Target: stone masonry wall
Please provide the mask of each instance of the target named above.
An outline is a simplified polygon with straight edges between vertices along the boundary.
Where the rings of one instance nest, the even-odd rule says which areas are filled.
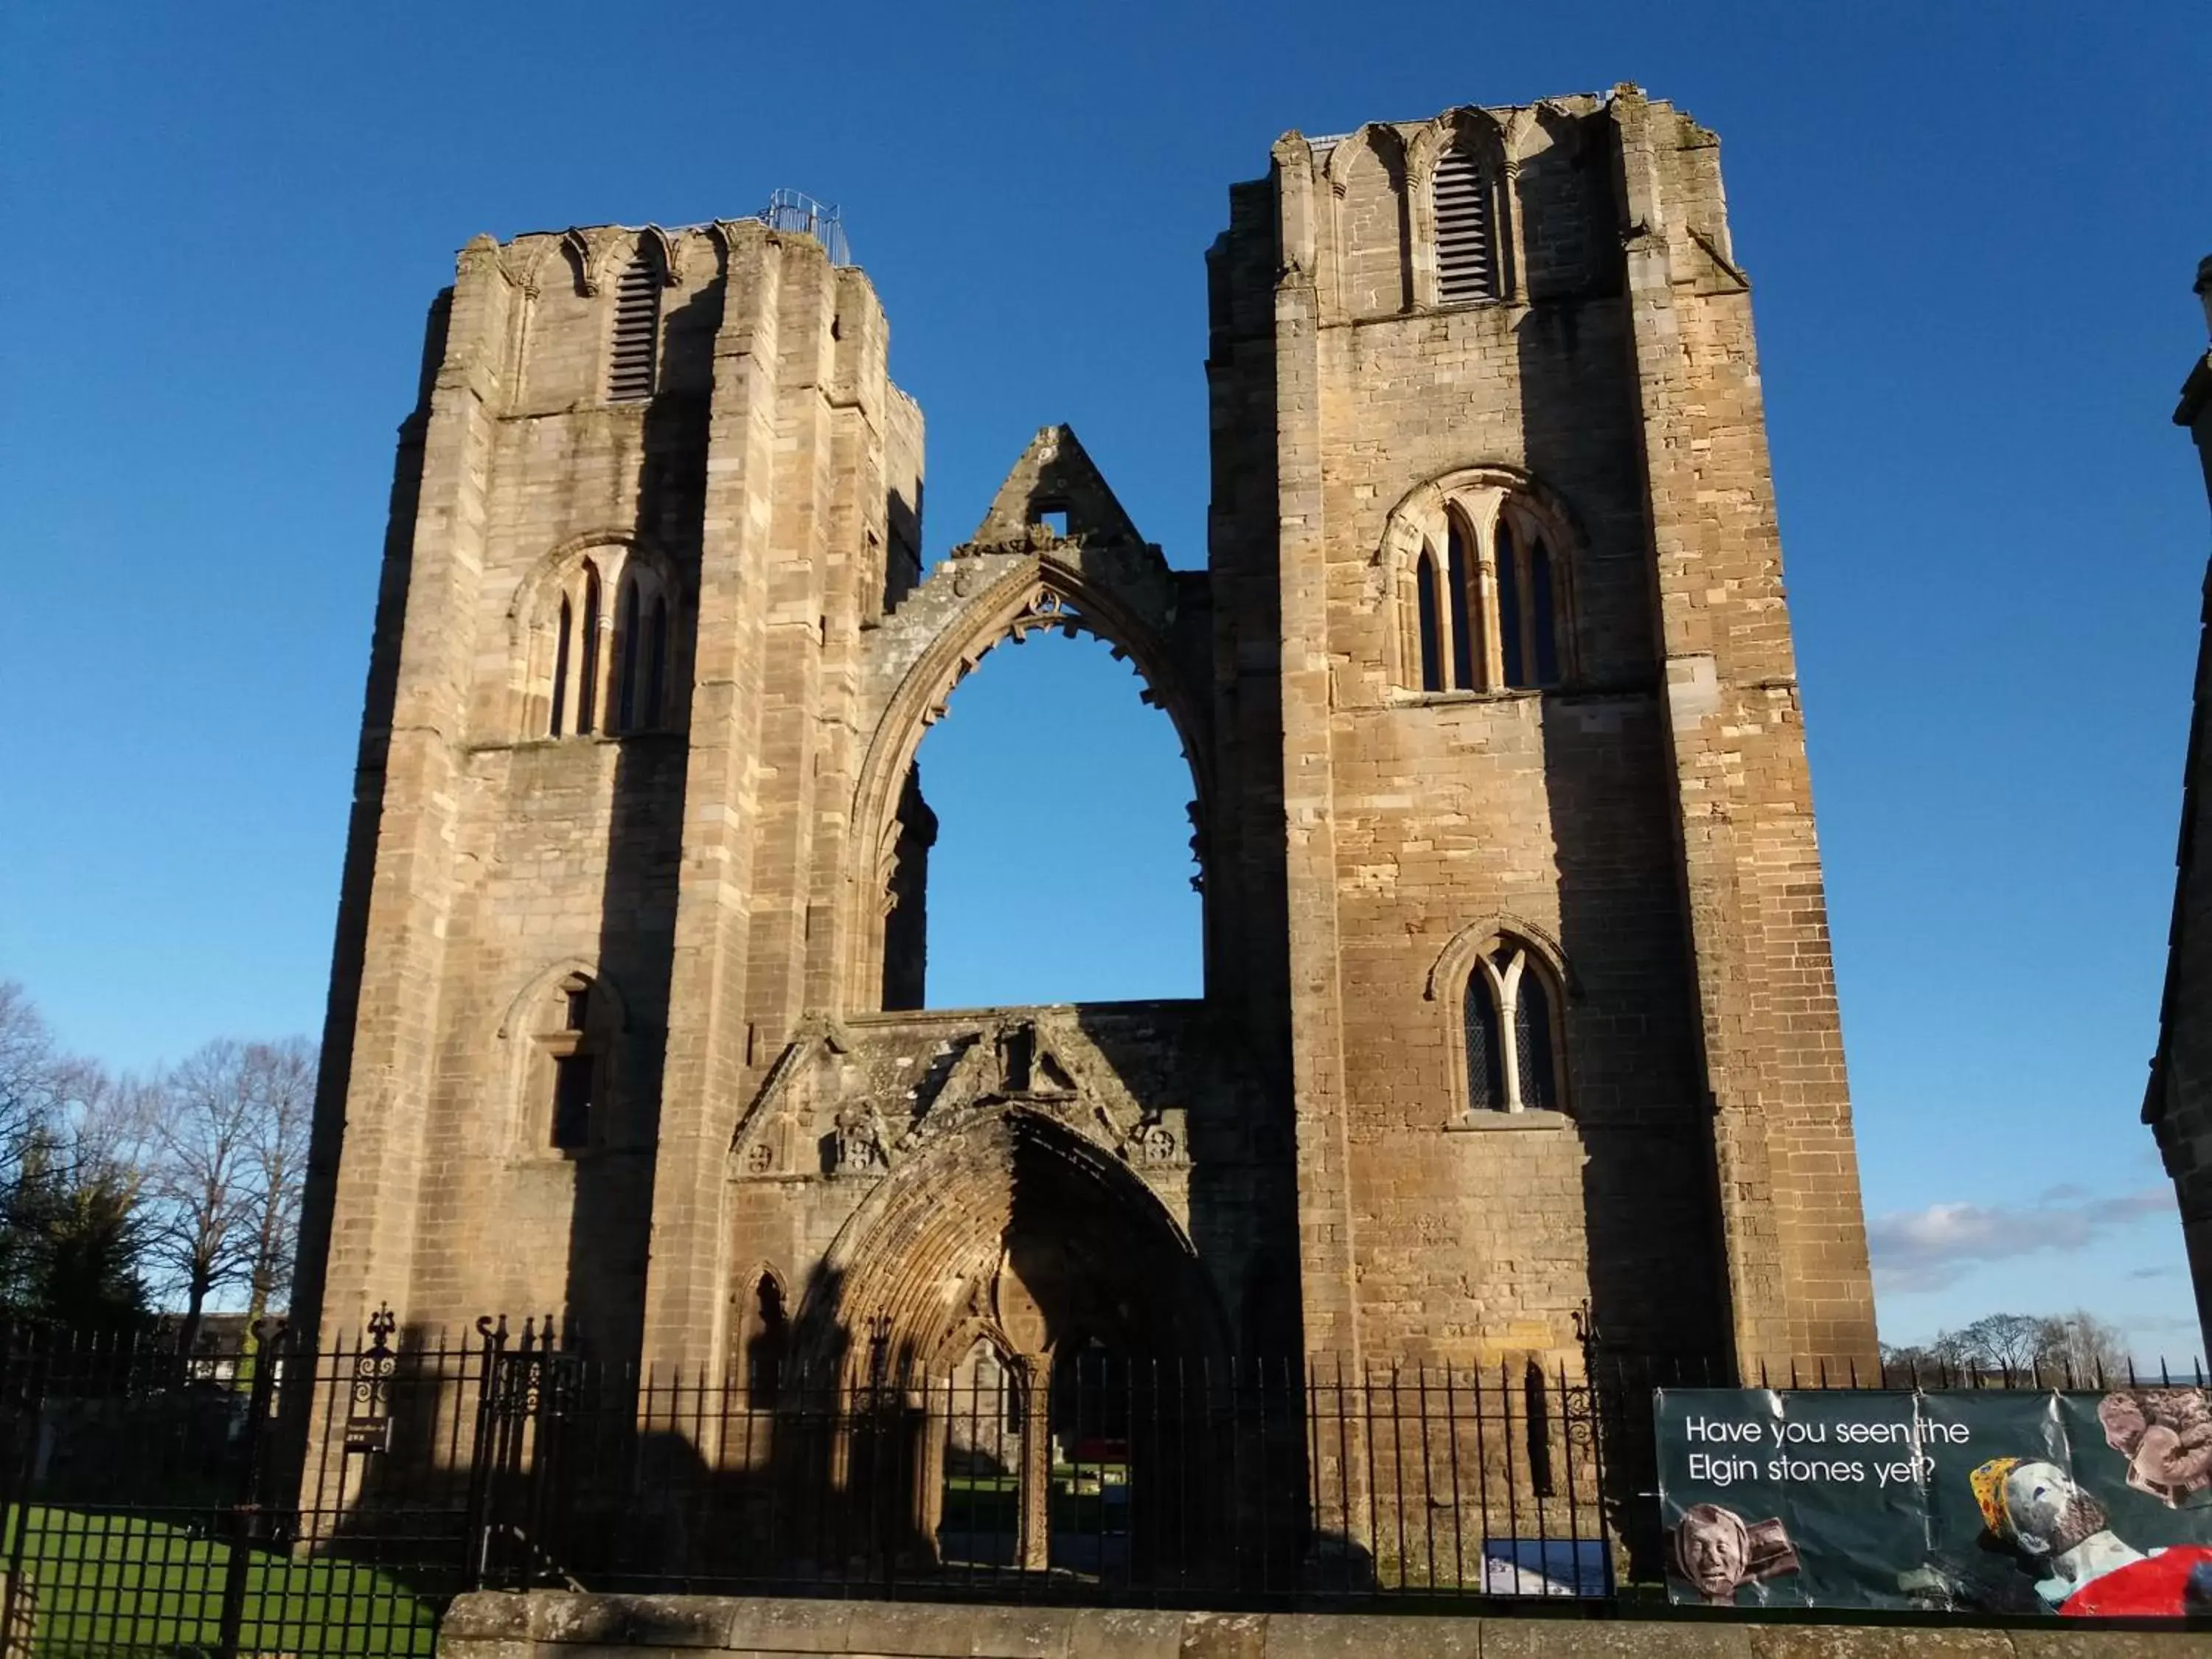
[[[1064,1338],[1387,1362],[1575,1364],[1607,1349],[1805,1360],[1871,1352],[1871,1300],[1747,298],[1730,248],[1711,134],[1632,89],[1277,143],[1269,179],[1238,186],[1209,268],[1214,494],[1206,573],[1173,568],[1065,427],[1038,433],[969,544],[921,572],[922,416],[888,378],[889,325],[864,273],[750,220],[672,232],[606,227],[471,243],[433,319],[422,403],[402,432],[346,867],[300,1277],[301,1305],[341,1329],[389,1301],[410,1332],[550,1311],[599,1353],[726,1372],[775,1304],[796,1334],[897,1315],[902,1352],[923,1359],[981,1339],[1036,1367]],[[1206,926],[1203,1003],[884,1014],[887,933],[896,1000],[925,998],[919,939],[885,923],[895,891],[917,907],[914,749],[981,654],[1035,628],[1087,629],[1130,655],[1187,749]],[[1540,515],[1556,582],[1561,672],[1547,686],[1423,691],[1412,559],[1454,491],[1481,490]],[[665,588],[672,697],[638,731],[554,731],[557,608],[590,562]],[[1517,940],[1557,982],[1559,1097],[1528,1112],[1470,1111],[1465,989],[1492,943]],[[1491,224],[1492,294],[1446,306],[1431,178],[1452,146],[1474,157]],[[642,269],[658,303],[651,395],[615,397],[617,290]],[[555,1081],[570,1049],[594,1066],[588,1145],[555,1145]]]
[[[1277,143],[1269,188],[1232,196],[1232,230],[1216,256],[1215,428],[1226,433],[1272,391],[1273,512],[1243,511],[1244,469],[1217,473],[1216,570],[1272,564],[1279,585],[1279,675],[1304,1297],[1309,1349],[1471,1361],[1525,1352],[1576,1361],[1589,1335],[1629,1350],[1866,1357],[1873,1348],[1872,1311],[1795,702],[1748,332],[1705,135],[1630,91]],[[1401,634],[1408,608],[1390,527],[1420,496],[1475,468],[1554,503],[1565,666],[1556,690],[1424,693]],[[1565,976],[1565,1111],[1513,1117],[1465,1111],[1461,940],[1504,931],[1550,942]],[[1495,298],[1440,307],[1427,179],[1450,144],[1469,145],[1494,190]],[[1633,251],[1662,222],[1683,251],[1660,316]],[[1714,653],[1692,672],[1676,665],[1675,576]],[[1746,715],[1705,726],[1673,687],[1688,671]],[[1277,257],[1238,268],[1235,250],[1266,240]],[[1747,849],[1716,857],[1717,817]],[[1621,157],[1666,156],[1626,183]],[[1272,304],[1223,287],[1265,281]]]
[[[1601,1653],[1622,1659],[2175,1659],[2202,1648],[2201,1632],[2062,1629],[1980,1630],[1680,1620],[1593,1620],[1503,1614],[1478,1617],[1376,1613],[1231,1613],[701,1597],[589,1596],[549,1591],[520,1595],[482,1593],[460,1597],[447,1617],[438,1644],[441,1659],[605,1659],[645,1652],[763,1659],[787,1654],[873,1656],[882,1659],[1532,1659]]]

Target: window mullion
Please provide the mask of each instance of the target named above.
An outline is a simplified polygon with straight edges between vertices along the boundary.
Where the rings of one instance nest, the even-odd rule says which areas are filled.
[[[1478,671],[1480,689],[1495,690],[1504,684],[1500,641],[1503,635],[1497,622],[1499,592],[1495,560],[1496,539],[1494,523],[1474,536],[1476,562],[1476,588],[1472,608],[1485,622],[1477,636]]]
[[[1524,1109],[1521,1088],[1521,1059],[1518,1039],[1518,1013],[1519,988],[1526,956],[1516,951],[1504,971],[1497,977],[1500,1010],[1499,1040],[1503,1088],[1505,1098],[1504,1111],[1520,1114]]]
[[[1459,670],[1462,650],[1462,636],[1468,632],[1468,620],[1462,575],[1463,562],[1457,525],[1447,522],[1445,541],[1446,556],[1433,566],[1439,612],[1440,681],[1443,690],[1467,690]]]

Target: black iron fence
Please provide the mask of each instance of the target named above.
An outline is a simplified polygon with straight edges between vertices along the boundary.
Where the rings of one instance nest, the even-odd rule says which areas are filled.
[[[1606,1472],[1607,1390],[1542,1370],[1412,1368],[1355,1377],[1291,1364],[1089,1358],[1038,1375],[993,1358],[950,1374],[860,1381],[799,1375],[738,1381],[605,1366],[543,1352],[503,1355],[488,1404],[478,1571],[490,1583],[581,1583],[611,1589],[926,1595],[1224,1607],[1391,1594],[1608,1595],[1616,1583]]]
[[[1580,1366],[1317,1368],[1292,1362],[1139,1360],[1097,1352],[1036,1364],[981,1346],[948,1375],[902,1374],[880,1364],[828,1377],[757,1365],[729,1377],[605,1362],[566,1351],[541,1327],[489,1322],[463,1342],[378,1320],[360,1341],[307,1351],[270,1327],[217,1345],[0,1328],[0,1498],[5,1516],[0,1659],[34,1654],[428,1655],[443,1607],[461,1588],[567,1585],[604,1589],[1057,1601],[1213,1607],[1453,1604],[1523,1596],[1616,1601],[1660,1577],[1651,1388],[1729,1381],[1694,1364],[1595,1360]],[[2102,1386],[2047,1371],[1857,1372],[1755,1378],[1777,1387]]]
[[[482,1343],[394,1345],[392,1324],[380,1320],[361,1340],[310,1352],[292,1346],[273,1325],[183,1346],[171,1331],[125,1337],[0,1327],[0,1498],[4,1501],[4,1659],[86,1655],[430,1655],[442,1608],[464,1583],[474,1407],[489,1351]]]

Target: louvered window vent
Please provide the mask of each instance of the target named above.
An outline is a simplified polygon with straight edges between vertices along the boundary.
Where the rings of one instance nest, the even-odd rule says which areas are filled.
[[[1433,185],[1440,300],[1446,304],[1491,299],[1497,295],[1496,267],[1489,199],[1480,167],[1472,155],[1456,149],[1439,158]]]
[[[650,398],[653,390],[659,315],[659,275],[649,257],[634,258],[623,271],[617,287],[607,395],[611,402],[642,401]]]

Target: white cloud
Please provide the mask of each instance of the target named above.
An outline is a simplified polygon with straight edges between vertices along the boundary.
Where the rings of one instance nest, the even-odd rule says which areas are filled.
[[[2097,1198],[2072,1185],[2051,1188],[2031,1203],[2015,1206],[1984,1206],[1967,1202],[1938,1203],[1917,1211],[1895,1212],[1872,1218],[1869,1224],[1869,1246],[1881,1288],[1893,1292],[1934,1291],[1958,1279],[1974,1263],[2005,1260],[2042,1252],[2076,1252],[2106,1233],[2175,1206],[2172,1185],[2161,1182],[2129,1193]]]

